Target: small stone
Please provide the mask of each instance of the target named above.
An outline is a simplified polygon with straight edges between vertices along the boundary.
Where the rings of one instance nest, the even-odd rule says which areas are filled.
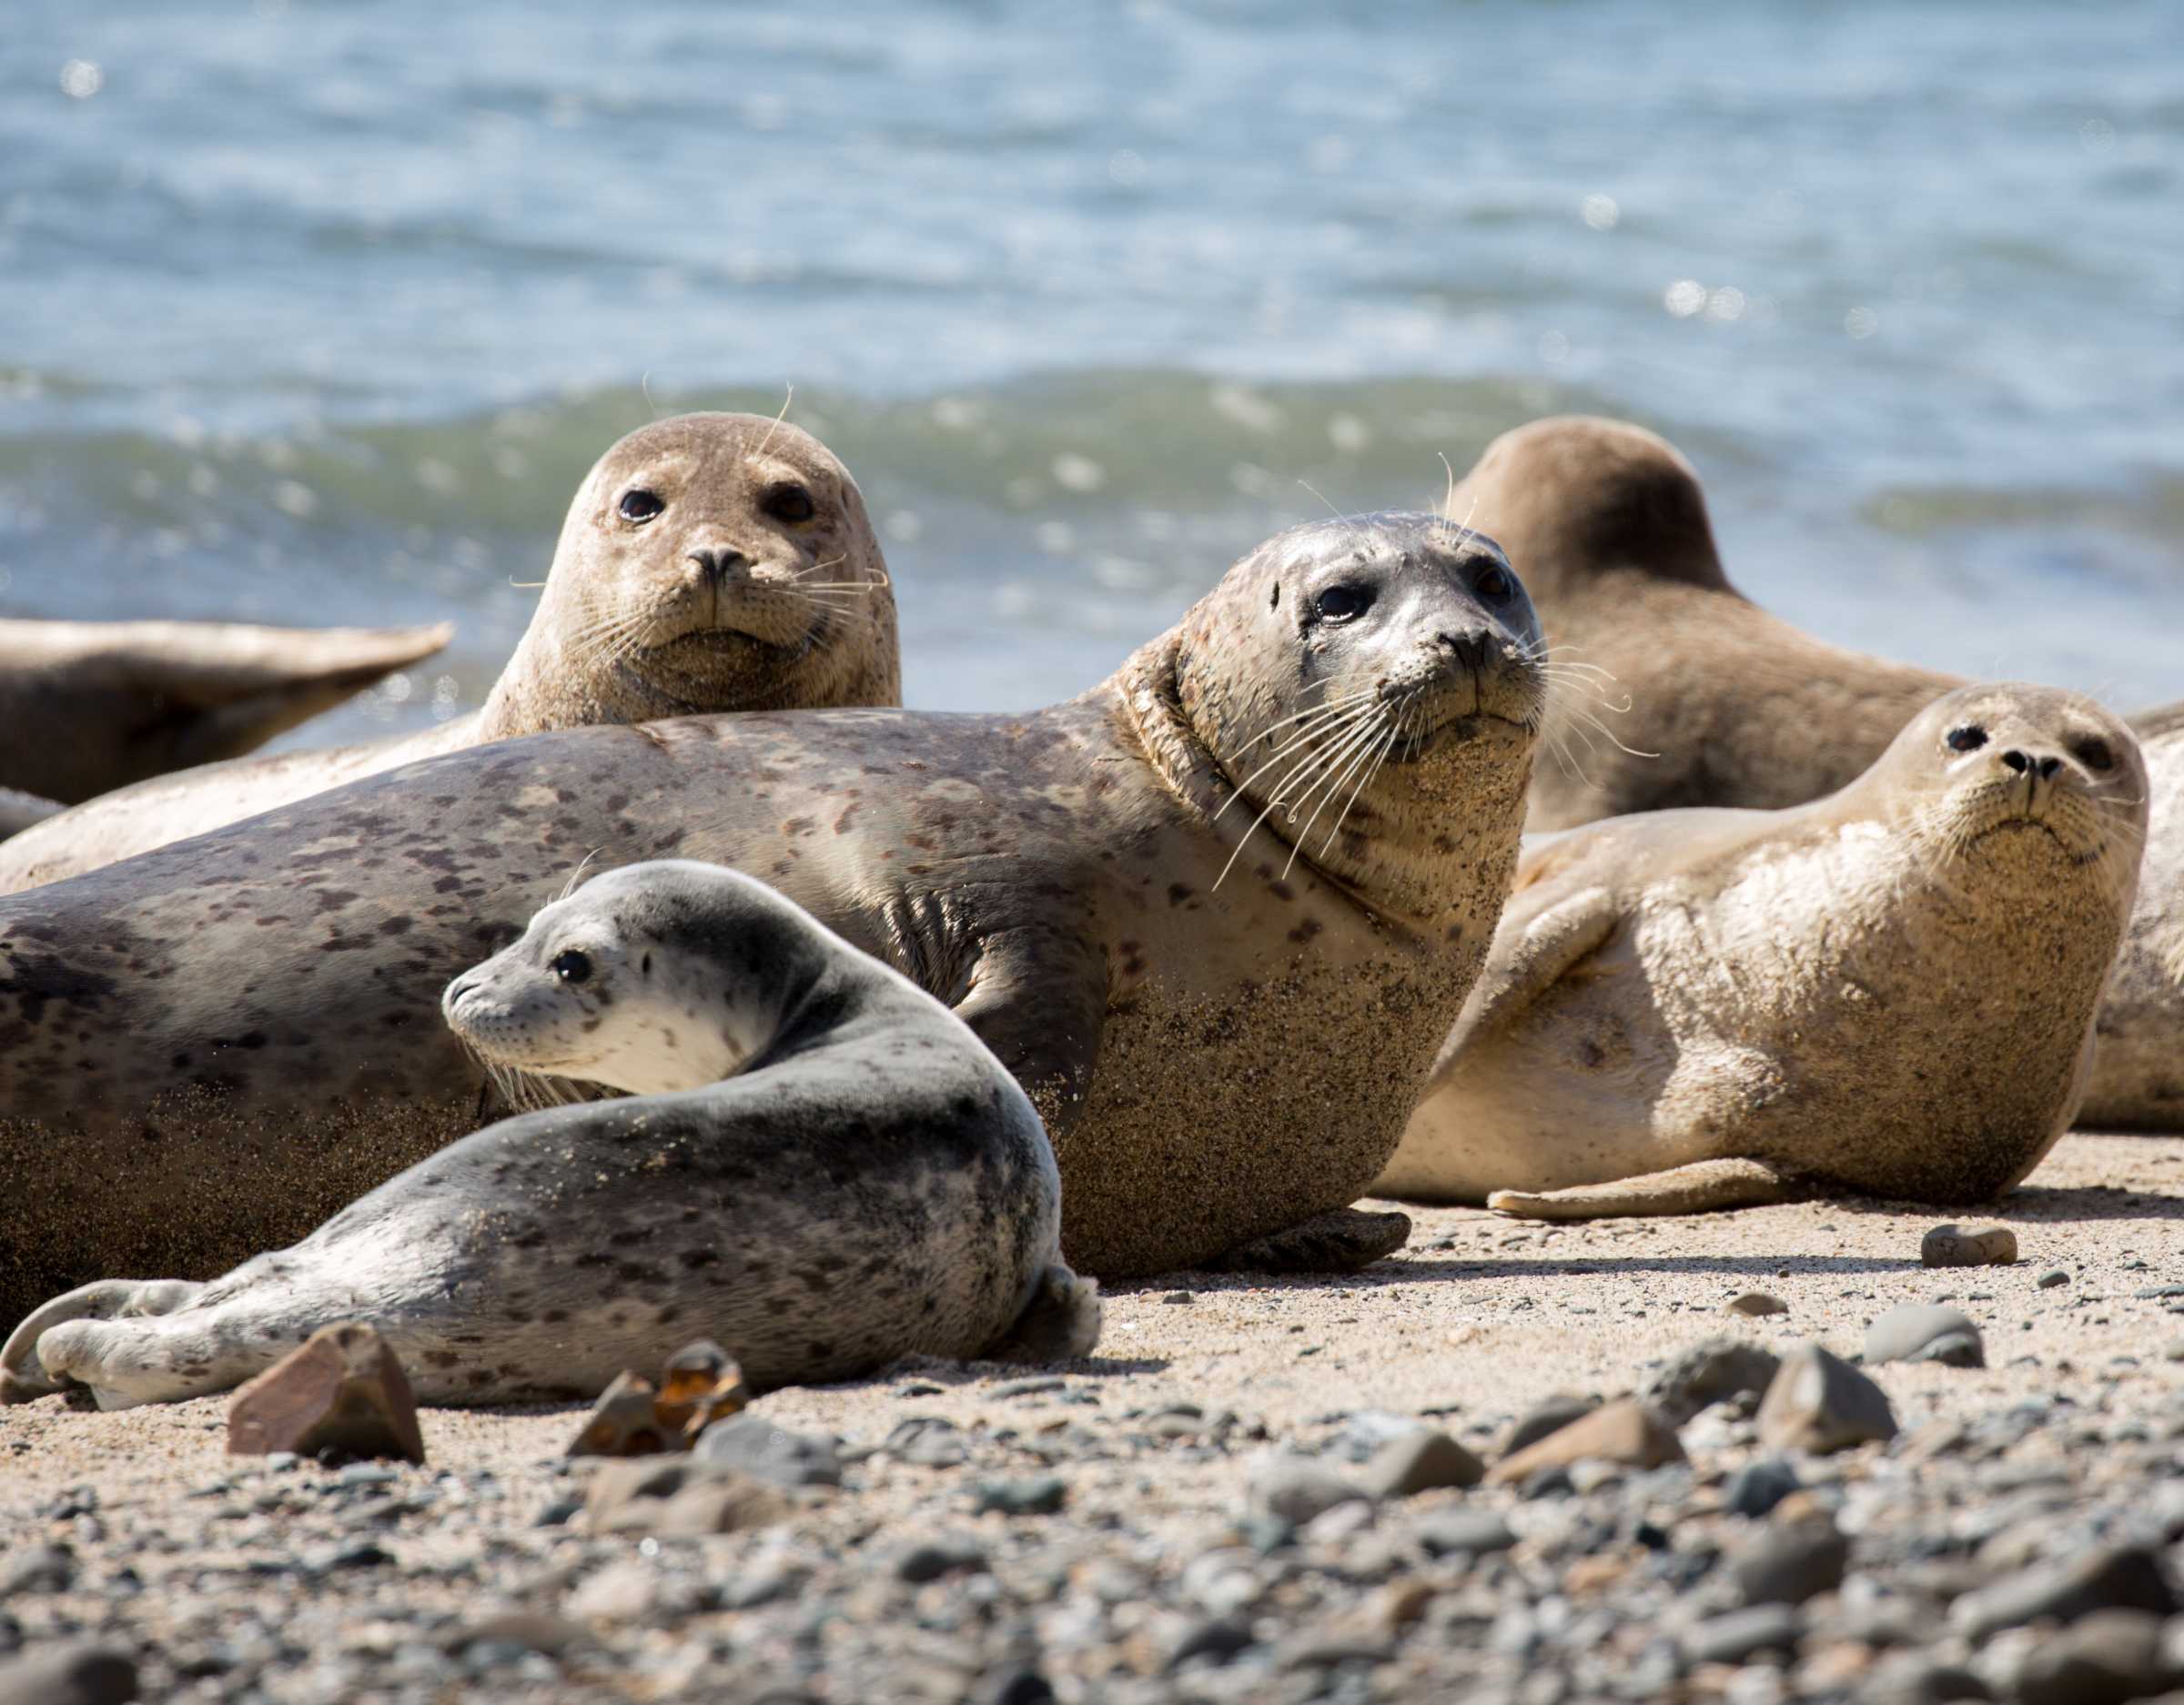
[[[989,1567],[985,1550],[970,1541],[959,1539],[938,1539],[911,1546],[897,1557],[894,1571],[899,1579],[913,1584],[922,1584],[957,1572],[986,1573]]]
[[[1780,1458],[1769,1458],[1750,1463],[1734,1472],[1724,1488],[1724,1507],[1731,1513],[1756,1519],[1767,1516],[1785,1498],[1800,1489],[1801,1483],[1792,1465]]]
[[[1196,1302],[1196,1294],[1188,1290],[1178,1290],[1164,1294],[1159,1300],[1166,1305],[1189,1305]]]
[[[1420,1520],[1411,1531],[1421,1548],[1431,1558],[1461,1554],[1481,1556],[1511,1549],[1518,1538],[1501,1516],[1484,1511],[1455,1509],[1437,1512]]]
[[[1502,1447],[1502,1456],[1514,1455],[1550,1434],[1578,1420],[1599,1407],[1598,1400],[1565,1395],[1549,1397],[1518,1420]]]
[[[1955,1705],[1992,1700],[1995,1696],[1985,1681],[1969,1670],[1921,1651],[1894,1654],[1876,1668],[1865,1690],[1859,1696],[1860,1705]]]
[[[2014,1232],[2007,1226],[1991,1224],[1966,1228],[1950,1223],[1930,1227],[1921,1241],[1921,1262],[1926,1267],[1955,1267],[2009,1265],[2017,1260],[2017,1243]]]
[[[976,1488],[976,1513],[996,1511],[1014,1516],[1053,1514],[1062,1508],[1068,1497],[1067,1483],[1057,1476],[1040,1476],[1027,1478],[986,1482]]]
[[[1050,1682],[1036,1670],[1012,1666],[985,1677],[968,1699],[967,1705],[1050,1705],[1057,1698]]]
[[[589,1620],[632,1623],[647,1619],[658,1598],[660,1582],[657,1568],[633,1560],[611,1562],[584,1580],[571,1595],[566,1605],[571,1615]]]
[[[955,1467],[967,1460],[968,1450],[959,1429],[952,1421],[938,1417],[914,1417],[898,1423],[885,1438],[880,1448],[905,1462],[925,1467]]]
[[[420,1465],[427,1459],[410,1383],[399,1362],[378,1331],[369,1324],[348,1322],[327,1327],[236,1391],[227,1409],[227,1450],[229,1455],[260,1456],[281,1450],[309,1456],[330,1451],[346,1458],[397,1458]]]
[[[2178,1679],[2164,1650],[2161,1618],[2142,1610],[2111,1609],[2090,1612],[2062,1631],[2039,1641],[2026,1657],[2016,1679],[2016,1696],[2020,1705],[2121,1705],[2159,1693]]]
[[[1277,1517],[1294,1527],[1300,1527],[1340,1503],[1369,1498],[1367,1491],[1340,1475],[1306,1458],[1279,1454],[1262,1458],[1249,1476],[1248,1502],[1253,1512]]]
[[[1774,1603],[1801,1605],[1817,1594],[1840,1588],[1846,1573],[1850,1544],[1826,1511],[1800,1496],[1784,1501],[1774,1521],[1738,1555],[1732,1567],[1732,1575],[1746,1605]]]
[[[1640,1397],[1653,1407],[1670,1427],[1681,1427],[1711,1405],[1747,1396],[1755,1402],[1764,1394],[1781,1364],[1775,1355],[1761,1347],[1733,1337],[1714,1337],[1686,1348],[1651,1377],[1641,1388]]]
[[[0,1575],[0,1600],[20,1594],[65,1591],[75,1582],[77,1568],[74,1550],[66,1544],[43,1544],[31,1547],[7,1562],[4,1575]]]
[[[1440,1429],[1421,1428],[1385,1443],[1371,1457],[1360,1478],[1366,1491],[1374,1498],[1407,1498],[1433,1488],[1473,1488],[1484,1478],[1485,1466],[1452,1437]]]
[[[657,1409],[657,1394],[651,1381],[627,1370],[613,1380],[599,1398],[566,1453],[570,1457],[633,1458],[656,1454],[682,1446],[679,1435],[662,1426]]]
[[[1789,1312],[1788,1304],[1767,1293],[1754,1291],[1744,1293],[1734,1298],[1724,1306],[1724,1312],[1749,1317],[1778,1316]]]
[[[2000,1630],[2042,1619],[2070,1623],[2101,1610],[2129,1609],[2167,1617],[2179,1608],[2154,1550],[2142,1547],[2090,1549],[2062,1563],[2036,1566],[1957,1599],[1951,1609],[1952,1620],[1976,1643]]]
[[[589,1484],[583,1526],[595,1533],[641,1533],[682,1537],[747,1531],[784,1519],[792,1510],[788,1499],[774,1486],[720,1466],[680,1455],[659,1460],[618,1461],[602,1468]]]
[[[1902,1305],[1883,1314],[1866,1328],[1864,1358],[1869,1366],[1891,1362],[1936,1361],[1957,1367],[1984,1367],[1984,1350],[1977,1327],[1968,1317],[1954,1307],[1913,1303]]]
[[[835,1439],[783,1428],[763,1417],[746,1413],[712,1423],[703,1430],[693,1451],[696,1458],[782,1487],[815,1486],[839,1487],[842,1480],[842,1466]]]
[[[2060,1269],[2051,1269],[2040,1275],[2037,1282],[2038,1287],[2044,1289],[2054,1288],[2069,1283],[2070,1276],[2067,1271]]]
[[[1030,1376],[1003,1381],[994,1387],[990,1395],[996,1398],[1007,1399],[1061,1391],[1067,1386],[1066,1378],[1057,1376]]]
[[[134,1660],[125,1651],[111,1647],[74,1644],[64,1646],[43,1645],[0,1665],[0,1705],[125,1705],[139,1698],[137,1672]]]
[[[1497,1463],[1488,1477],[1493,1484],[1519,1483],[1542,1468],[1565,1468],[1580,1460],[1596,1459],[1646,1470],[1686,1459],[1673,1426],[1651,1407],[1633,1397],[1603,1406]]]
[[[1794,1606],[1779,1603],[1765,1603],[1713,1617],[1692,1629],[1684,1642],[1689,1655],[1695,1662],[1739,1665],[1767,1650],[1793,1656],[1804,1632],[1803,1619]]]
[[[1862,1443],[1893,1438],[1898,1429],[1886,1393],[1870,1378],[1817,1345],[1805,1345],[1785,1357],[1764,1396],[1756,1420],[1761,1439],[1773,1449],[1799,1449],[1821,1455]]]
[[[1173,1671],[1197,1660],[1209,1660],[1216,1664],[1225,1664],[1256,1642],[1249,1622],[1218,1617],[1197,1623],[1185,1631],[1171,1650],[1166,1667]]]
[[[456,1652],[475,1644],[513,1647],[523,1651],[536,1651],[553,1658],[592,1642],[591,1633],[581,1624],[561,1617],[520,1610],[500,1613],[463,1626],[443,1639],[444,1649]]]

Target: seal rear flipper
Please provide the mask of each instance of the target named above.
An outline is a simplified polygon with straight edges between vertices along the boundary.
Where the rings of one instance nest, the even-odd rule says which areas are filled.
[[[1354,1272],[1404,1246],[1412,1226],[1409,1216],[1396,1211],[1369,1212],[1345,1208],[1314,1217],[1225,1252],[1199,1266],[1206,1271],[1341,1274]]]
[[[1745,1157],[1709,1160],[1601,1184],[1534,1193],[1504,1190],[1490,1193],[1486,1204],[1491,1211],[1513,1218],[1562,1220],[1677,1215],[1780,1203],[1793,1198],[1794,1186],[1788,1176],[1771,1164]]]
[[[1082,1277],[1059,1262],[1046,1267],[1038,1278],[1031,1298],[1002,1342],[987,1353],[987,1359],[1044,1363],[1071,1359],[1089,1355],[1097,1343],[1103,1315],[1097,1281]]]
[[[206,1288],[201,1283],[175,1280],[141,1281],[105,1280],[80,1286],[42,1305],[15,1327],[0,1348],[0,1405],[26,1402],[61,1391],[68,1381],[47,1367],[38,1354],[40,1337],[47,1330],[68,1322],[140,1318],[167,1314],[186,1306]]]

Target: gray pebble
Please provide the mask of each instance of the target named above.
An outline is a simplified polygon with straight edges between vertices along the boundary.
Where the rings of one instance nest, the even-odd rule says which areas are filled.
[[[1831,1519],[1821,1516],[1771,1527],[1755,1538],[1736,1558],[1731,1571],[1745,1604],[1776,1603],[1800,1605],[1811,1598],[1843,1585],[1851,1546]]]
[[[1483,1511],[1456,1509],[1434,1513],[1419,1521],[1411,1530],[1421,1548],[1432,1558],[1461,1554],[1481,1556],[1508,1549],[1515,1544],[1517,1537],[1501,1516]]]
[[[967,1460],[968,1448],[955,1423],[941,1417],[918,1417],[904,1419],[890,1431],[880,1448],[905,1462],[926,1467],[954,1467]]]
[[[1734,1337],[1713,1337],[1685,1348],[1644,1382],[1638,1395],[1673,1427],[1680,1428],[1711,1405],[1744,1397],[1756,1400],[1764,1392],[1780,1367],[1779,1357],[1762,1347]]]
[[[1248,1504],[1254,1512],[1277,1517],[1294,1527],[1300,1527],[1340,1503],[1368,1498],[1366,1491],[1344,1477],[1308,1458],[1278,1454],[1263,1459],[1250,1473],[1248,1488]]]
[[[1059,1510],[1067,1500],[1068,1487],[1061,1478],[1050,1475],[1026,1478],[985,1482],[976,1488],[976,1512],[997,1511],[1010,1515],[1046,1515]]]
[[[2041,1640],[2027,1655],[2016,1679],[2016,1697],[2021,1705],[2120,1705],[2160,1692],[2178,1677],[2163,1650],[2162,1620],[2143,1610],[2115,1609],[2092,1612],[2062,1631]]]
[[[1956,1308],[1936,1305],[1910,1303],[1890,1309],[1870,1324],[1865,1337],[1865,1360],[1870,1365],[1896,1362],[1939,1361],[1956,1367],[1984,1367],[1984,1351],[1977,1327],[1968,1317]]]
[[[1600,1406],[1596,1399],[1567,1396],[1551,1397],[1519,1418],[1499,1453],[1503,1456],[1512,1455],[1592,1412]]]
[[[1827,1453],[1868,1441],[1884,1441],[1896,1436],[1897,1427],[1886,1393],[1870,1378],[1817,1345],[1805,1345],[1785,1358],[1762,1403],[1756,1421],[1761,1438],[1773,1448]]]
[[[1805,1630],[1800,1614],[1790,1605],[1768,1602],[1711,1618],[1691,1629],[1684,1642],[1687,1652],[1695,1662],[1739,1665],[1767,1650],[1793,1656]]]
[[[2066,1271],[2061,1269],[2052,1269],[2040,1275],[2037,1282],[2039,1288],[2045,1289],[2057,1287],[2068,1284],[2071,1276]]]
[[[119,1649],[92,1645],[44,1645],[0,1665],[0,1705],[125,1705],[139,1698],[137,1671],[133,1657]]]
[[[1217,1618],[1196,1623],[1186,1630],[1170,1651],[1167,1668],[1176,1670],[1198,1659],[1223,1665],[1257,1642],[1249,1624],[1237,1619]]]
[[[2101,1609],[2136,1609],[2166,1616],[2179,1606],[2154,1551],[2142,1546],[2089,1550],[2059,1564],[2036,1566],[1957,1599],[1951,1609],[1952,1620],[1975,1642],[2002,1629],[2042,1619],[2070,1623]]]
[[[1724,1502],[1729,1512],[1754,1518],[1766,1516],[1785,1498],[1801,1488],[1801,1481],[1790,1463],[1779,1458],[1768,1458],[1747,1464],[1734,1472],[1724,1487]]]
[[[989,1567],[984,1549],[968,1540],[943,1539],[911,1546],[898,1556],[894,1569],[897,1579],[917,1585],[956,1572],[985,1573]]]
[[[1444,1488],[1466,1488],[1479,1485],[1486,1471],[1481,1460],[1448,1434],[1437,1429],[1421,1428],[1387,1442],[1370,1458],[1360,1478],[1364,1488],[1375,1498],[1408,1498],[1424,1490]]]
[[[1013,1398],[1060,1391],[1067,1387],[1067,1379],[1058,1376],[1032,1376],[1004,1381],[993,1387],[991,1395],[997,1398]]]
[[[703,1432],[693,1452],[699,1459],[737,1470],[781,1487],[841,1485],[842,1468],[835,1441],[832,1438],[790,1431],[760,1416],[744,1413],[713,1424]]]
[[[2007,1226],[1990,1224],[1965,1228],[1951,1223],[1931,1227],[1921,1240],[1921,1263],[1927,1267],[1954,1267],[2014,1264],[2017,1257],[2017,1243],[2014,1232]]]

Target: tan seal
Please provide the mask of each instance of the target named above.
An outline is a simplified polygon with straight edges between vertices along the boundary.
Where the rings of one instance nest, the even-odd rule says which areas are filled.
[[[726,863],[757,876],[953,1007],[1019,1079],[1049,1125],[1064,1179],[1063,1251],[1078,1271],[1128,1276],[1233,1256],[1250,1264],[1357,1266],[1401,1241],[1402,1216],[1340,1214],[1386,1163],[1482,957],[1512,872],[1542,690],[1529,600],[1494,545],[1428,515],[1392,515],[1299,528],[1248,554],[1179,621],[1084,697],[1028,715],[950,715],[869,711],[725,716],[549,733],[429,761],[0,904],[0,1244],[21,1308],[80,1282],[126,1271],[201,1276],[280,1245],[475,1123],[484,1078],[437,1021],[437,993],[452,974],[512,938],[589,855],[603,866],[671,855]]]
[[[205,621],[0,620],[0,787],[71,805],[163,772],[237,757],[444,647],[452,631],[444,624],[412,628],[302,630]]]
[[[574,496],[534,619],[481,709],[424,732],[349,747],[264,757],[163,777],[42,822],[0,848],[0,892],[14,892],[82,873],[426,756],[549,730],[603,723],[634,723],[699,711],[899,703],[899,659],[893,591],[858,489],[847,470],[817,439],[784,422],[742,414],[694,414],[664,419],[629,434],[602,456]]]
[[[672,860],[612,870],[541,912],[521,939],[448,987],[446,1020],[491,1069],[527,1075],[545,1071],[628,1092],[626,1097],[544,1107],[470,1135],[365,1196],[291,1248],[258,1257],[210,1285],[97,1283],[38,1309],[0,1350],[0,1395],[15,1401],[79,1384],[109,1408],[222,1391],[258,1374],[318,1329],[368,1313],[429,1402],[500,1402],[592,1396],[626,1367],[660,1365],[697,1333],[722,1340],[756,1388],[852,1377],[905,1355],[1087,1355],[1100,1325],[1097,1289],[1060,1262],[1059,1180],[1047,1136],[1023,1091],[956,1015],[754,879],[716,866]]]
[[[1379,1190],[1400,1196],[1485,1201],[1502,1212],[1544,1218],[1681,1212],[1776,1199],[1800,1181],[1941,1204],[1981,1201],[2021,1180],[2060,1135],[2085,1080],[2096,1007],[2133,901],[2146,818],[2146,773],[2129,729],[2089,700],[2054,689],[2007,684],[1967,687],[1939,699],[1908,725],[1867,773],[1834,796],[1777,812],[1695,809],[1625,817],[1552,836],[1527,851],[1490,958]]]
[[[2075,1123],[2084,1129],[2184,1132],[2184,702],[2129,718],[2142,749],[2150,781],[2150,818],[2138,898],[2097,1026],[2097,1046],[2092,1078]]]

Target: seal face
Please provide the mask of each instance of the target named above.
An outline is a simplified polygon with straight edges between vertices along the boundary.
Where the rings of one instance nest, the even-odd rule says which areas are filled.
[[[203,1395],[241,1383],[317,1329],[354,1315],[359,1292],[429,1400],[471,1402],[592,1395],[625,1366],[661,1361],[695,1335],[719,1338],[758,1386],[846,1377],[909,1353],[974,1357],[1026,1337],[1049,1337],[1059,1355],[1088,1354],[1098,1333],[1097,1296],[1058,1260],[1058,1177],[1045,1134],[1023,1093],[958,1019],[755,880],[712,865],[670,861],[616,869],[541,912],[520,940],[450,985],[443,1001],[450,1025],[495,1070],[570,1074],[634,1095],[529,1113],[468,1136],[348,1207],[292,1248],[255,1259],[211,1284],[95,1284],[40,1308],[0,1350],[6,1395],[19,1400],[75,1382],[108,1407]]]
[[[1063,1249],[1079,1271],[1138,1274],[1233,1255],[1261,1264],[1360,1264],[1401,1240],[1400,1216],[1336,1219],[1387,1161],[1485,951],[1513,870],[1541,691],[1536,620],[1497,547],[1431,516],[1406,514],[1297,530],[1247,555],[1184,619],[1084,697],[1030,715],[964,716],[866,711],[749,715],[564,731],[437,758],[0,904],[0,1167],[37,1185],[0,1195],[0,1245],[20,1306],[110,1271],[211,1272],[281,1244],[475,1124],[484,1076],[437,1018],[447,980],[513,938],[581,863],[699,857],[754,874],[956,1009],[1026,1089],[1048,1124],[1065,1179]]]
[[[784,422],[736,414],[696,414],[664,419],[625,436],[597,462],[571,501],[538,610],[481,709],[420,733],[357,746],[239,761],[159,778],[54,818],[0,851],[0,893],[56,881],[425,756],[548,730],[736,710],[899,703],[899,659],[892,586],[856,486],[844,467],[818,440]]]
[[[2146,772],[2130,730],[2089,700],[2051,689],[2003,683],[1946,694],[1910,723],[1867,773],[1838,794],[1782,812],[1686,810],[1613,820],[1545,839],[1525,855],[1491,956],[1380,1189],[1399,1196],[1486,1201],[1504,1212],[1546,1217],[1665,1212],[1778,1198],[1795,1179],[1937,1203],[1991,1197],[2021,1179],[2061,1135],[2085,1077],[2094,1014],[2133,899],[2146,822]]]

